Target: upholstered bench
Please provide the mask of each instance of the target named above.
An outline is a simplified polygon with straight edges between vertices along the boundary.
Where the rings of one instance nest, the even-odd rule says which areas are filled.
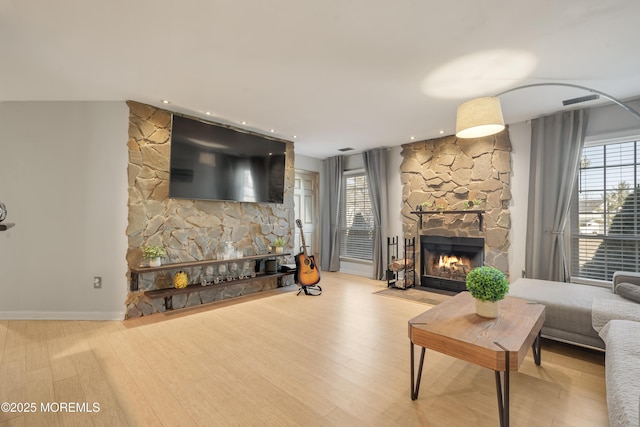
[[[604,350],[605,344],[592,325],[592,307],[594,299],[601,299],[624,300],[621,296],[614,294],[610,288],[580,284],[548,281],[535,279],[519,278],[510,285],[509,295],[530,301],[542,303],[546,306],[546,318],[542,331],[542,336],[548,338],[577,345]]]

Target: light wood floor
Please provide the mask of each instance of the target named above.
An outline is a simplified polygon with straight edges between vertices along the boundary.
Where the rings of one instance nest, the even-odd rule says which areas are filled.
[[[323,296],[297,296],[293,287],[272,291],[269,296],[247,298],[241,303],[222,303],[122,322],[70,321],[0,321],[0,402],[36,403],[38,412],[30,414],[0,412],[0,426],[192,426],[290,426],[498,426],[494,372],[428,350],[419,399],[413,403],[410,398],[409,341],[407,335],[407,320],[431,307],[422,303],[371,294],[385,287],[384,283],[342,274],[322,273]],[[608,426],[602,354],[544,341],[541,367],[536,367],[530,354],[519,372],[512,375],[511,398],[512,426]],[[49,402],[98,402],[100,412],[42,413],[39,405]]]

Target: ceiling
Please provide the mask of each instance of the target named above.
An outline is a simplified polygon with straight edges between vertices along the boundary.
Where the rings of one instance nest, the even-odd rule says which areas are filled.
[[[0,0],[0,101],[83,100],[133,100],[229,124],[295,141],[296,153],[319,158],[337,155],[340,148],[351,147],[357,152],[372,147],[393,146],[454,133],[456,105],[475,96],[496,94],[511,87],[540,82],[564,82],[591,87],[622,100],[640,95],[640,39],[637,30],[640,19],[639,0],[452,1],[388,0],[261,0],[108,0]],[[587,94],[583,91],[558,87],[538,87],[516,91],[500,96],[507,123],[515,123],[562,109],[561,100]]]

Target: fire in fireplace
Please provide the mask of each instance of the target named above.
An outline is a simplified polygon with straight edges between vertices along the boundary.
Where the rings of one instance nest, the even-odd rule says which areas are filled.
[[[465,284],[466,277],[469,271],[478,266],[482,266],[484,262],[484,239],[480,238],[425,235],[420,238],[421,252],[421,286],[452,291],[461,291],[466,289]]]
[[[444,255],[432,256],[427,265],[427,275],[431,275],[441,277],[457,280],[464,281],[468,272],[471,270],[471,261],[468,256]]]

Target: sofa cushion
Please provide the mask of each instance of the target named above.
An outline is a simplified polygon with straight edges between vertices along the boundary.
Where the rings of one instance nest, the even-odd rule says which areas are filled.
[[[618,295],[614,294],[610,288],[571,283],[558,282],[524,278],[519,278],[510,285],[509,295],[527,300],[541,303],[546,306],[546,318],[542,330],[543,336],[580,345],[604,349],[604,343],[592,326],[592,303],[595,298],[624,300]]]
[[[622,283],[630,283],[635,284],[640,286],[640,273],[634,272],[622,271],[618,271],[613,274],[612,280],[612,284],[614,293],[617,293],[617,286]]]
[[[606,356],[605,360],[606,374],[606,390],[610,427],[626,427],[639,425],[640,385],[638,381],[640,374],[640,344],[640,323],[627,320],[612,320],[601,330],[600,335],[606,344]]]
[[[592,306],[592,325],[595,330],[600,332],[604,326],[612,320],[630,320],[640,322],[640,304],[621,298],[617,299],[601,298],[594,298]]]
[[[621,283],[616,286],[616,292],[621,296],[627,299],[640,303],[640,286],[630,283]]]

